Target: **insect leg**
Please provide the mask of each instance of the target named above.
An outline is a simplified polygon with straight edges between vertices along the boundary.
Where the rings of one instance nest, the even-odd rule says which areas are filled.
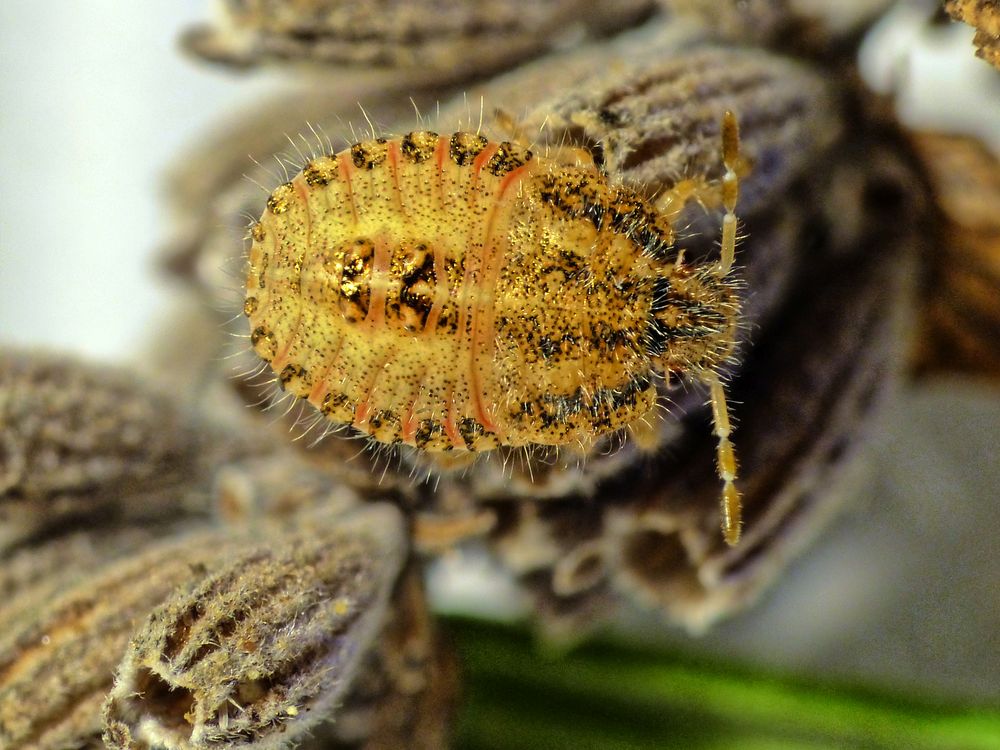
[[[738,198],[739,181],[736,169],[740,159],[739,150],[739,132],[737,120],[732,111],[727,110],[724,115],[722,127],[722,151],[723,161],[726,171],[722,179],[722,199],[725,212],[722,229],[721,253],[718,269],[718,276],[726,276],[734,263],[737,223],[735,209]]]
[[[722,530],[726,542],[732,546],[739,541],[741,530],[741,502],[740,495],[735,485],[737,470],[737,464],[733,447],[729,437],[731,429],[725,391],[717,374],[711,373],[704,378],[709,385],[714,424],[714,433],[718,439],[717,452],[717,469],[723,484],[721,507]]]
[[[696,201],[708,210],[721,205],[725,212],[723,219],[720,260],[716,267],[716,274],[721,277],[728,274],[734,262],[736,241],[737,221],[735,210],[739,192],[739,175],[746,172],[748,166],[740,153],[740,142],[737,118],[732,111],[726,110],[722,123],[722,157],[725,170],[722,180],[708,180],[702,175],[680,180],[657,198],[655,204],[659,212],[671,223],[675,222],[690,201]]]

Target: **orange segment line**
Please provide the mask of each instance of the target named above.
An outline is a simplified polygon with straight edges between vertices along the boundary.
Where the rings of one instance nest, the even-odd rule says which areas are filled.
[[[300,291],[297,317],[291,333],[284,347],[271,361],[272,368],[278,373],[288,362],[290,351],[301,335],[303,314],[303,305],[301,293],[302,277],[306,257],[312,246],[312,218],[309,203],[309,191],[300,174],[293,180],[291,184],[304,209],[306,229],[306,239],[300,256],[297,260],[299,266],[298,279],[298,287]]]

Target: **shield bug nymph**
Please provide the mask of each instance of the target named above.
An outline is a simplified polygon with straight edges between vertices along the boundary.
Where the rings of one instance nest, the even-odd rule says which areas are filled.
[[[408,445],[429,453],[488,451],[499,447],[575,445],[587,451],[598,437],[616,431],[638,429],[657,407],[657,379],[676,375],[708,385],[718,441],[718,470],[723,482],[722,525],[727,542],[736,543],[740,532],[740,507],[726,398],[718,371],[733,349],[740,307],[731,270],[735,250],[739,147],[736,117],[727,111],[722,126],[724,177],[683,179],[653,202],[629,187],[615,186],[584,151],[563,148],[541,157],[519,143],[491,141],[477,133],[415,131],[398,138],[365,140],[344,151],[311,159],[291,181],[275,189],[259,222],[253,225],[244,310],[250,321],[251,343],[288,391],[313,405],[333,423],[349,425],[382,443]],[[691,200],[725,209],[719,261],[689,263],[675,245],[674,222]]]

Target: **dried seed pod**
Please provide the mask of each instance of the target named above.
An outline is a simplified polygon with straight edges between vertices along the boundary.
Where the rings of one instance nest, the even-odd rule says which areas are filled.
[[[226,545],[217,534],[202,532],[177,540],[170,540],[113,563],[86,570],[80,567],[70,583],[56,571],[57,580],[41,579],[12,602],[12,611],[4,610],[4,626],[0,633],[0,745],[7,750],[26,748],[46,750],[73,746],[99,737],[101,705],[112,684],[112,672],[122,656],[137,621],[181,583],[199,575],[202,566],[221,553],[237,551],[242,545]],[[47,550],[53,555],[67,552],[56,541]],[[36,560],[47,557],[42,547],[33,555]],[[88,552],[80,562],[95,562]]]
[[[332,741],[362,750],[406,747],[415,750],[435,750],[449,746],[448,739],[458,697],[458,672],[455,654],[436,627],[426,602],[419,569],[411,568],[401,579],[393,596],[391,615],[374,648],[360,669],[353,688],[338,711],[335,722],[303,746],[303,750],[329,748]]]
[[[975,139],[922,132],[913,136],[913,142],[927,169],[942,217],[941,231],[937,235],[934,251],[928,258],[931,267],[926,276],[924,314],[914,365],[920,373],[959,372],[996,378],[1000,376],[1000,159]]]
[[[580,33],[613,31],[638,21],[651,12],[653,0],[623,0],[615,3],[595,4],[572,0],[558,0],[542,4],[519,0],[482,0],[473,4],[456,0],[367,0],[359,3],[340,0],[310,0],[291,3],[268,0],[224,0],[219,25],[194,27],[185,34],[182,44],[190,51],[206,59],[244,67],[267,61],[300,61],[315,66],[345,65],[406,71],[411,77],[439,82],[486,73],[538,54],[558,41]]]
[[[689,45],[698,38],[669,24],[655,24],[606,44],[543,59],[472,92],[488,103],[520,116],[510,124],[521,137],[536,140],[536,149],[575,147],[588,148],[612,180],[625,183],[649,195],[661,194],[686,178],[714,178],[725,172],[718,147],[721,113],[730,108],[740,119],[741,154],[747,169],[741,177],[738,211],[743,225],[753,229],[749,241],[742,243],[738,259],[748,293],[741,314],[747,325],[763,325],[799,268],[800,256],[793,243],[802,227],[804,199],[801,184],[811,168],[826,155],[844,129],[840,104],[828,77],[800,64],[765,52]],[[689,257],[702,257],[716,244],[718,219],[691,205],[676,222],[689,228],[677,238]],[[442,117],[458,117],[464,104],[458,101],[444,107]]]
[[[977,48],[977,55],[1000,70],[1000,3],[995,0],[945,0],[945,10],[956,20],[963,21],[977,29],[973,42]]]
[[[659,0],[661,7],[676,16],[697,21],[710,29],[714,38],[756,45],[778,47],[802,52],[823,51],[839,40],[864,28],[891,4],[892,0],[855,0],[843,3],[826,3],[818,0],[690,0]]]
[[[213,496],[215,515],[224,523],[231,526],[268,526],[277,521],[294,522],[299,515],[320,510],[327,514],[347,513],[363,504],[360,494],[338,482],[327,472],[319,471],[306,464],[298,453],[283,451],[274,455],[230,463],[219,469],[215,476]]]
[[[289,532],[271,534],[271,544],[256,547],[243,537],[241,547],[216,556],[153,611],[133,634],[105,705],[105,743],[112,748],[143,746],[178,748],[280,747],[322,721],[350,688],[358,667],[383,625],[391,592],[407,552],[401,515],[389,505],[371,505],[346,516],[301,515]]]
[[[0,555],[0,599],[3,603],[0,613],[0,633],[11,632],[46,608],[54,597],[92,575],[95,570],[113,560],[139,553],[158,539],[177,533],[196,522],[186,519],[173,523],[143,523],[136,525],[113,525],[48,537],[29,545],[16,546]]]
[[[826,77],[798,63],[761,51],[707,47],[676,50],[653,45],[636,54],[620,41],[613,45],[594,47],[587,63],[573,67],[574,78],[543,96],[528,100],[521,91],[532,91],[531,78],[546,78],[565,63],[558,58],[547,58],[490,84],[484,91],[489,103],[513,113],[525,112],[516,122],[517,130],[547,146],[574,145],[591,149],[611,178],[654,194],[691,175],[719,176],[724,170],[719,148],[721,113],[730,108],[739,117],[741,156],[747,165],[740,183],[739,211],[744,221],[776,200],[803,171],[821,157],[844,129],[836,98]]]
[[[123,369],[85,363],[66,357],[12,349],[0,350],[0,486],[0,549],[21,538],[85,515],[91,523],[118,515],[152,517],[176,514],[184,498],[206,480],[212,462],[248,450],[245,441],[203,431],[167,396],[157,392]]]

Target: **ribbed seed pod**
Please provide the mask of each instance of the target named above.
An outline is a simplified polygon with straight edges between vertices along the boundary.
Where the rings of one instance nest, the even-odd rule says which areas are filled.
[[[839,100],[826,76],[799,63],[761,51],[693,45],[700,38],[684,25],[660,23],[623,35],[607,45],[594,45],[539,60],[470,93],[470,97],[483,97],[489,111],[500,109],[514,118],[515,135],[532,142],[537,150],[575,146],[589,150],[614,182],[620,181],[654,197],[687,177],[714,179],[723,173],[720,129],[724,110],[731,109],[739,119],[741,151],[748,167],[741,179],[738,212],[742,226],[753,228],[750,241],[741,243],[738,260],[748,293],[743,305],[744,334],[752,325],[763,325],[800,267],[795,245],[803,218],[801,184],[844,130]],[[676,223],[682,229],[678,241],[689,257],[703,256],[719,245],[720,217],[692,203]],[[460,117],[465,102],[456,100],[442,109],[442,119]]]
[[[286,450],[267,457],[256,457],[240,462],[232,462],[222,467],[216,472],[212,494],[215,515],[222,523],[234,527],[273,527],[275,522],[294,523],[299,515],[320,512],[329,515],[348,512],[362,504],[361,496],[354,490],[339,483],[327,472],[317,470],[305,463],[297,452]]]
[[[892,0],[854,0],[844,3],[826,3],[819,0],[659,0],[660,6],[676,17],[697,21],[710,30],[714,38],[760,46],[772,46],[804,53],[821,51],[848,35],[857,33],[872,21],[891,4]]]
[[[116,516],[151,517],[176,515],[187,494],[201,488],[214,461],[247,451],[247,444],[230,436],[200,430],[172,399],[148,387],[134,375],[120,368],[86,363],[71,358],[15,349],[0,349],[0,518],[0,549],[43,530],[85,516],[91,524]]]
[[[174,523],[145,523],[134,525],[114,525],[49,537],[30,545],[14,547],[0,556],[0,634],[14,631],[46,609],[56,596],[88,578],[98,569],[115,559],[141,553],[145,547],[194,523],[190,519]]]
[[[8,750],[32,749],[45,750],[69,747],[99,737],[101,705],[112,684],[113,673],[124,652],[136,623],[180,584],[197,575],[203,566],[219,553],[235,551],[240,545],[228,545],[215,534],[203,532],[136,551],[134,555],[102,566],[87,553],[81,561],[72,563],[77,569],[69,582],[56,570],[49,571],[56,579],[41,578],[3,609],[4,626],[0,632],[0,746]],[[48,548],[39,548],[33,556],[43,561],[47,552],[62,554],[68,550],[57,541]],[[81,566],[90,562],[90,571]]]
[[[299,61],[315,66],[346,65],[370,68],[390,68],[413,78],[441,80],[460,79],[502,68],[538,54],[573,33],[614,31],[636,22],[653,11],[654,0],[627,0],[597,4],[568,0],[538,3],[527,0],[482,0],[472,3],[455,0],[309,0],[292,3],[269,0],[225,0],[218,25],[194,27],[186,33],[183,43],[188,50],[204,58],[237,66],[247,66],[266,61]]]
[[[590,148],[611,178],[634,186],[652,195],[688,176],[718,177],[722,173],[721,134],[722,113],[729,108],[737,115],[740,129],[740,152],[749,165],[740,185],[739,213],[745,217],[764,209],[833,143],[843,129],[835,94],[823,75],[800,64],[762,51],[707,46],[690,47],[692,40],[667,23],[622,36],[610,45],[598,45],[541,60],[497,80],[478,91],[490,106],[514,115],[518,133],[535,143],[537,148],[573,145]],[[442,113],[459,115],[463,104],[457,101]]]
[[[995,378],[1000,377],[1000,160],[982,144],[970,138],[924,133],[914,135],[914,144],[928,171],[943,218],[934,253],[929,256],[930,271],[926,274],[924,315],[919,338],[915,365],[920,373],[959,372]]]
[[[281,748],[327,717],[343,697],[384,622],[391,593],[407,552],[401,515],[389,505],[371,505],[346,516],[301,515],[292,529],[282,534],[271,533],[268,545],[253,544],[247,539],[190,571],[189,578],[153,610],[132,636],[104,708],[106,745],[111,748]]]
[[[387,619],[336,712],[335,722],[327,727],[317,727],[303,743],[304,749],[329,747],[372,748],[404,747],[431,750],[446,746],[457,697],[457,667],[453,653],[436,629],[425,599],[420,569],[412,565],[401,577],[392,596]],[[334,481],[328,472],[318,471],[303,463],[300,456],[290,451],[265,458],[257,458],[223,467],[216,476],[214,496],[218,518],[230,527],[250,529],[259,534],[272,533],[276,523],[294,526],[302,523],[298,518],[319,512],[325,515],[347,514],[363,504],[357,492]]]
[[[746,531],[742,545],[727,551],[715,543],[712,526],[689,506],[700,495],[708,503],[712,497],[712,466],[702,461],[702,483],[694,484],[694,465],[683,480],[668,481],[662,488],[639,492],[644,501],[622,511],[632,522],[611,511],[607,525],[618,538],[616,559],[611,563],[613,586],[651,605],[664,608],[670,618],[696,631],[752,602],[857,487],[848,486],[862,467],[856,463],[880,432],[882,408],[899,384],[907,349],[916,274],[912,247],[898,246],[885,257],[858,266],[813,291],[808,303],[801,297],[787,309],[786,323],[758,347],[733,389],[741,401],[742,467]],[[872,252],[883,253],[887,246],[872,245]],[[675,528],[660,526],[666,515]],[[815,333],[820,326],[827,327],[820,338]]]

